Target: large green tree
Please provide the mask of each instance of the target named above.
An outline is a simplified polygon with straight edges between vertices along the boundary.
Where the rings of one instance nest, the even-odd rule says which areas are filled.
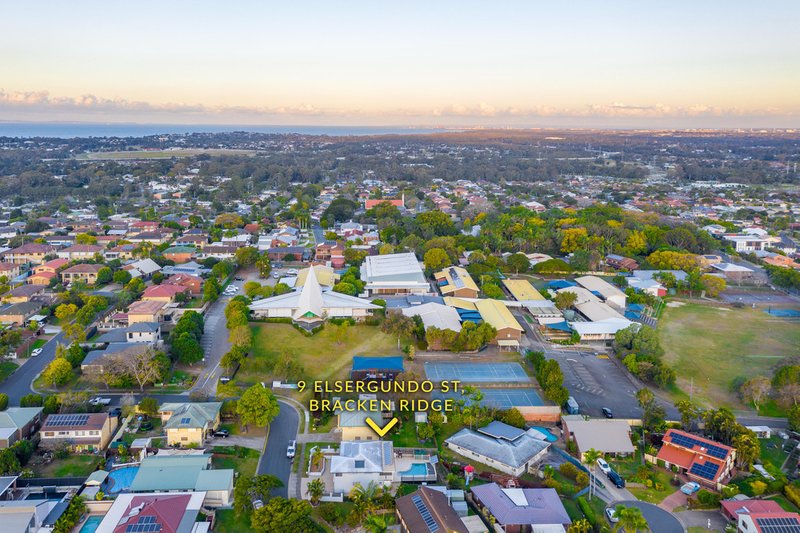
[[[268,425],[279,413],[280,407],[276,399],[271,391],[260,384],[256,384],[247,389],[237,403],[236,411],[240,418],[240,423],[245,426],[252,424],[262,427]]]

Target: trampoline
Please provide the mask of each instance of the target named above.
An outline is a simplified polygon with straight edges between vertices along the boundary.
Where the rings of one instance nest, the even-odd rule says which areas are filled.
[[[465,383],[529,383],[531,380],[519,363],[477,363],[455,362],[429,362],[424,365],[426,377],[432,381],[451,381],[456,380]]]
[[[481,404],[484,406],[502,410],[506,410],[515,407],[540,406],[544,404],[534,388],[520,388],[518,389],[480,389],[484,396]],[[448,393],[434,392],[432,395],[434,399],[443,399],[464,400],[466,405],[470,405],[471,401],[460,393]]]

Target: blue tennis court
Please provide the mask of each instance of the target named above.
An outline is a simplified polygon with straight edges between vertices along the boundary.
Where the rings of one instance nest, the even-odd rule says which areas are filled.
[[[771,309],[771,308],[765,311],[772,316],[787,318],[800,318],[800,311],[793,309]]]
[[[477,363],[455,362],[438,362],[436,363],[424,363],[426,378],[432,381],[456,380],[466,383],[495,383],[500,384],[504,382],[517,383],[529,383],[531,380],[519,363]]]
[[[505,410],[515,407],[536,406],[544,405],[542,401],[534,389],[520,388],[518,389],[480,389],[484,396],[481,402],[482,406]],[[460,393],[442,393],[437,391],[431,394],[434,399],[450,399],[457,400],[461,399],[465,400],[465,404],[469,405],[470,401]]]

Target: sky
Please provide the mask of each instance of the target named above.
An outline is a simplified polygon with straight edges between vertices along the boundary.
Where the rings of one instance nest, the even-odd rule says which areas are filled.
[[[620,127],[633,128],[800,127],[800,2],[795,0],[758,2],[734,0],[681,1],[573,0],[568,2],[524,1],[290,1],[60,1],[4,2],[0,24],[0,121],[34,121],[310,125],[393,125],[459,127]]]

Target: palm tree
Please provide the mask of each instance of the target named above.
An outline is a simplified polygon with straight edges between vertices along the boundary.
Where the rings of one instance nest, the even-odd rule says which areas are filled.
[[[616,515],[619,520],[615,525],[613,530],[615,533],[623,529],[627,533],[635,533],[639,531],[651,531],[647,522],[643,516],[640,509],[633,507],[627,507],[622,505],[618,505],[615,510]]]
[[[584,464],[588,467],[589,473],[589,500],[592,501],[592,495],[594,490],[595,484],[593,476],[594,466],[596,462],[599,458],[603,457],[603,453],[593,448],[591,448],[583,453],[583,460]]]
[[[321,479],[317,478],[310,481],[307,486],[307,493],[310,498],[311,503],[316,506],[319,502],[325,490],[325,486]]]
[[[580,519],[572,523],[566,533],[588,533],[594,530],[588,520],[584,519]]]

